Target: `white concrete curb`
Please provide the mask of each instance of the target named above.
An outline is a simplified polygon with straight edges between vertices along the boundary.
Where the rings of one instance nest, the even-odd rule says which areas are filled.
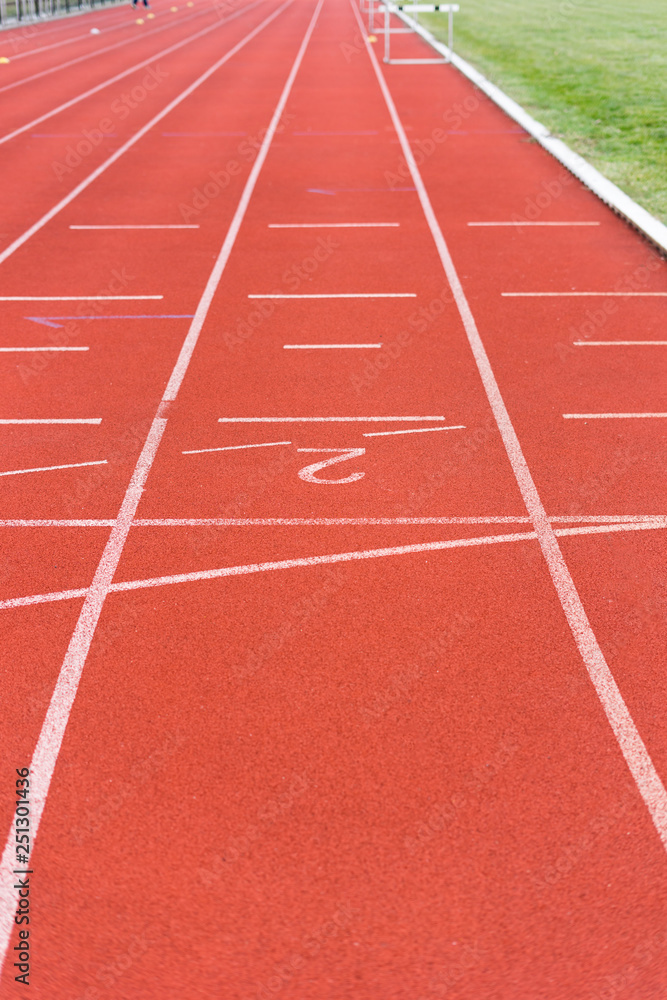
[[[663,251],[667,253],[667,227],[638,204],[577,153],[572,150],[561,140],[551,135],[548,129],[529,115],[522,107],[486,78],[481,73],[438,40],[425,28],[404,12],[396,10],[396,15],[401,19],[491,99],[602,200],[616,212],[638,229]]]

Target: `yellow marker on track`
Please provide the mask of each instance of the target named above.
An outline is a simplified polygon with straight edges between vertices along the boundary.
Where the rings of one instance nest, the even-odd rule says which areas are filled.
[[[154,13],[150,13],[146,15],[147,19],[151,19],[155,18],[155,14]]]
[[[0,57],[0,63],[4,64],[8,64],[10,62],[9,58],[5,57]]]
[[[178,11],[178,7],[176,6],[172,6],[170,9],[171,12],[176,12]]]
[[[368,41],[371,43],[375,43],[377,40],[377,36],[373,35],[369,35],[368,37]]]
[[[140,18],[138,19],[137,19],[135,23],[140,24],[138,25],[144,24],[144,19]]]

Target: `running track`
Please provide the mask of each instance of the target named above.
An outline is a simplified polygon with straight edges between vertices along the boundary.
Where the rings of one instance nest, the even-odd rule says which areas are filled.
[[[15,768],[32,765],[32,997],[54,1000],[241,1000],[276,996],[288,1000],[660,1000],[667,995],[667,769],[665,651],[666,269],[656,253],[449,66],[381,66],[350,0],[272,0],[212,7],[199,0],[136,25],[137,12],[115,8],[2,36],[3,140],[1,270],[2,614],[2,823],[10,834],[3,860],[0,939],[8,955],[16,943],[13,826]],[[395,55],[432,55],[413,36],[396,36]],[[8,958],[1,996],[23,995]]]

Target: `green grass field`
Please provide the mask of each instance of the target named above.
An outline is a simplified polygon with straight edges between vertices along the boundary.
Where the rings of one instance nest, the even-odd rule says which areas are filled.
[[[655,216],[667,223],[667,0],[459,0],[461,9],[455,16],[454,49],[537,118]],[[420,21],[446,43],[446,15],[420,15]]]

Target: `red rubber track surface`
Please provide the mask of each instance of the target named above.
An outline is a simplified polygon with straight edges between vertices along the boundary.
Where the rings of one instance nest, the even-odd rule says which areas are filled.
[[[537,541],[533,530],[350,0],[325,0],[175,401],[160,402],[316,6],[313,0],[295,0],[0,265],[0,296],[162,296],[98,301],[1,301],[3,347],[88,347],[87,351],[0,353],[1,419],[101,419],[99,424],[1,424],[0,472],[90,462],[98,465],[1,477],[2,601],[89,588],[158,409],[167,423],[113,580],[118,583],[231,567],[467,539],[468,545],[112,591],[104,604],[60,748],[33,854],[31,996],[40,1000],[242,1000],[277,996],[283,1000],[660,1000],[667,995],[667,864],[663,845],[583,664]],[[621,531],[623,518],[664,518],[665,418],[565,419],[564,414],[667,412],[665,346],[578,346],[582,343],[664,339],[664,296],[667,268],[650,248],[449,65],[382,67],[541,499],[555,527],[606,528],[558,539],[603,654],[660,778],[667,778],[664,530],[655,519]],[[55,138],[20,136],[4,145],[2,247],[13,242],[270,14],[280,4],[266,0],[159,61],[164,78],[121,118],[109,109],[147,75],[144,69],[64,111],[37,129]],[[0,608],[3,644],[0,821],[12,833],[15,769],[29,765],[84,600],[77,597]],[[2,135],[221,17],[199,2],[199,17],[24,87],[3,108]],[[59,178],[52,164],[104,117],[114,117],[114,132]],[[366,449],[363,454],[314,474],[321,479],[364,476],[339,485],[307,481],[297,472],[330,456],[297,449]],[[247,423],[221,417],[436,417],[429,421]],[[57,64],[57,48],[22,61],[11,81]],[[433,55],[417,38],[397,35],[396,56]],[[132,10],[96,14],[114,40]],[[9,957],[0,983],[3,999],[22,995]],[[274,519],[387,519],[390,523],[256,523]],[[597,223],[585,226],[470,226],[517,220]],[[78,225],[192,225],[192,229],[70,229]],[[642,292],[631,296],[509,296],[503,293]],[[353,294],[376,298],[252,299],[247,296]],[[285,345],[382,344],[362,349],[285,349]],[[62,47],[62,61],[93,50],[84,39]],[[57,25],[63,43],[93,16]],[[154,524],[169,519],[228,519],[233,524]],[[43,24],[29,45],[57,38]],[[439,426],[462,429],[364,436]]]

